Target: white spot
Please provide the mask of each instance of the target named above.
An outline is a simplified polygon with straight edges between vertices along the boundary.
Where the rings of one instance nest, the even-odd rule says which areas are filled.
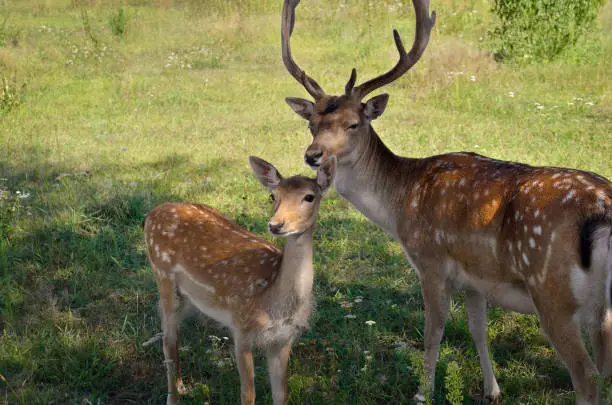
[[[161,258],[163,262],[171,263],[171,260],[169,255],[168,252],[165,251],[161,253]]]
[[[554,240],[556,236],[556,232],[552,231],[551,238],[549,243],[547,247],[544,264],[543,265],[541,273],[538,276],[538,281],[541,283],[545,280],[548,270],[549,261],[551,256],[552,248]]]
[[[536,244],[534,238],[530,238],[529,240],[529,244],[532,249],[535,248]]]
[[[567,201],[571,200],[576,193],[575,194],[575,190],[571,190],[569,193],[568,192],[564,198],[563,197],[562,203],[566,203]]]
[[[417,208],[418,204],[417,198],[415,198],[412,200],[412,204],[411,204],[413,208]]]
[[[540,214],[540,210],[538,209],[536,209],[534,213],[534,218],[538,218]]]
[[[526,254],[524,252],[522,255],[522,258],[525,264],[527,265],[531,264],[530,263]]]
[[[534,234],[541,235],[542,233],[542,227],[539,225],[535,226],[534,225],[533,230]]]
[[[441,232],[438,230],[436,230],[435,233],[435,239],[437,244],[441,244]]]

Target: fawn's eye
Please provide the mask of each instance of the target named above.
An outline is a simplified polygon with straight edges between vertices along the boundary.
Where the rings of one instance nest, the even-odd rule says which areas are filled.
[[[276,201],[275,200],[275,198],[273,194],[270,194],[269,197],[272,202]]]
[[[314,201],[315,197],[313,194],[308,194],[304,197],[304,201],[308,202],[310,203]]]
[[[346,128],[352,130],[354,129],[357,129],[359,125],[359,123],[352,123],[354,124],[351,124]]]

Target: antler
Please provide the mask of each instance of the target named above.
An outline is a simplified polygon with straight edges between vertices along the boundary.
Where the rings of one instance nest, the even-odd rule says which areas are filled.
[[[399,54],[399,61],[391,70],[360,85],[352,90],[352,94],[357,96],[360,100],[373,91],[395,80],[400,77],[416,64],[425,50],[429,41],[431,30],[435,24],[436,16],[435,11],[429,16],[429,0],[412,0],[416,16],[416,32],[413,45],[409,53],[406,53],[401,39],[397,30],[393,31],[395,41]],[[352,74],[349,83],[354,82],[354,75]]]
[[[322,98],[325,94],[324,90],[319,86],[317,82],[306,74],[294,61],[291,54],[290,41],[290,37],[293,31],[295,19],[295,9],[299,3],[300,0],[285,0],[283,6],[281,28],[282,58],[285,65],[290,74],[302,85],[315,100]]]

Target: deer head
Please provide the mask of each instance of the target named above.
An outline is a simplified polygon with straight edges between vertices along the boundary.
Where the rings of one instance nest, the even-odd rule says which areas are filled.
[[[282,177],[275,167],[264,160],[250,155],[249,160],[254,173],[262,185],[271,191],[270,197],[274,203],[274,214],[268,224],[269,231],[274,235],[283,236],[301,233],[309,229],[315,224],[318,210],[322,196],[331,184],[335,167],[335,159],[328,160],[318,171],[315,180],[302,176],[294,176],[286,179]]]
[[[291,54],[290,41],[295,19],[295,10],[300,0],[285,0],[282,13],[281,36],[283,61],[288,71],[307,91],[313,97],[314,102],[298,98],[286,98],[286,101],[295,112],[309,122],[309,128],[313,136],[313,141],[306,151],[305,160],[310,167],[317,168],[331,156],[336,156],[340,162],[349,159],[361,150],[360,146],[367,144],[372,121],[381,116],[385,109],[389,98],[388,94],[380,94],[364,102],[362,101],[367,95],[402,76],[419,60],[429,41],[430,34],[435,22],[435,11],[429,16],[429,0],[413,0],[416,17],[416,33],[413,45],[409,52],[405,51],[402,41],[398,32],[394,29],[394,37],[400,60],[390,71],[356,86],[356,69],[352,70],[343,95],[335,96],[326,95],[322,88],[295,63]]]

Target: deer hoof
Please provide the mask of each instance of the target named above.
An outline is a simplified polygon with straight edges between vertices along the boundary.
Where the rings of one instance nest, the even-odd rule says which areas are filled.
[[[423,393],[419,392],[413,397],[413,398],[415,402],[419,405],[421,405],[425,403],[426,401],[425,395]]]
[[[485,403],[488,404],[499,404],[500,397],[499,393],[496,395],[486,395],[485,398]]]
[[[180,400],[178,396],[176,394],[172,394],[168,393],[167,398],[166,405],[176,405],[178,404]]]

